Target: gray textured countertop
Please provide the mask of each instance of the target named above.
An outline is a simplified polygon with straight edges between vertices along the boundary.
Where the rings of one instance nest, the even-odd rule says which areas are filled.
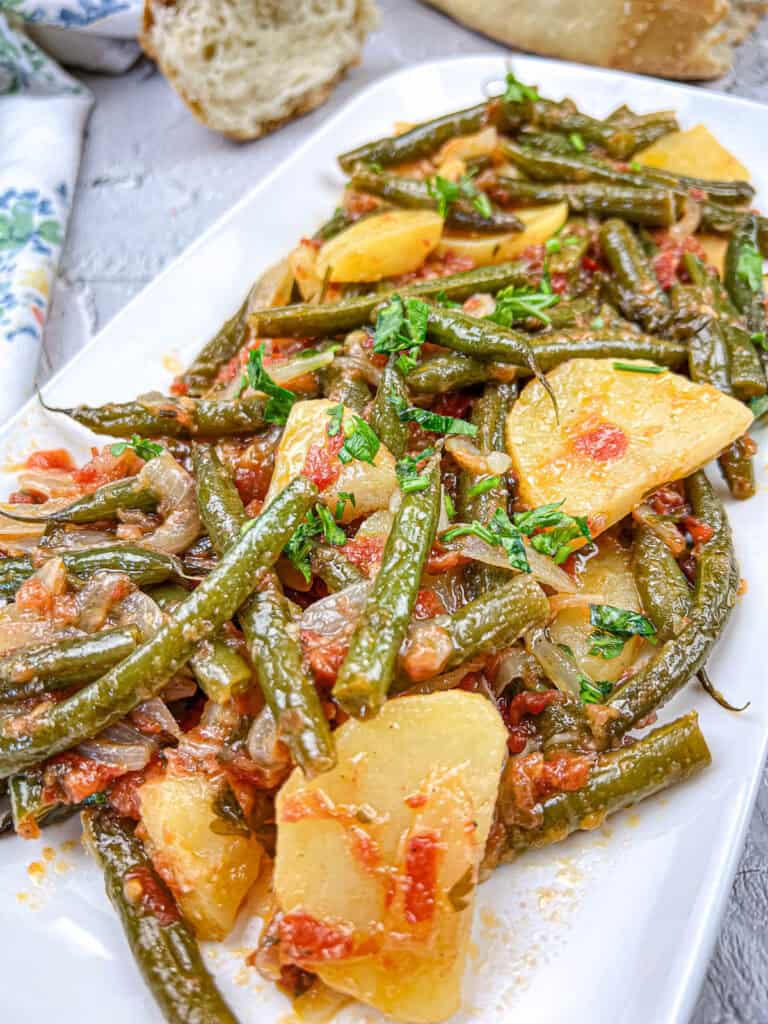
[[[327,117],[364,86],[396,68],[427,59],[475,53],[506,53],[510,51],[453,24],[447,18],[410,0],[381,0],[382,26],[369,40],[362,63],[340,86],[323,108],[258,142],[240,146],[211,134],[196,122],[150,63],[143,61],[122,78],[82,75],[97,101],[90,123],[77,192],[41,366],[41,380],[60,366],[154,276]],[[767,1024],[768,1015],[768,787],[763,783],[720,936],[691,1024]],[[706,87],[768,102],[768,19],[759,34],[741,48],[733,74]]]

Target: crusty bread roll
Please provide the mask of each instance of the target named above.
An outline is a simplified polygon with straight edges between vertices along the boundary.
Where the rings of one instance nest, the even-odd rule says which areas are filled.
[[[744,40],[768,8],[766,0],[604,0],[585,4],[573,0],[448,0],[427,0],[431,4],[470,27],[512,46],[550,56],[671,78],[698,79],[717,77],[730,69],[734,45]]]
[[[172,0],[145,0],[142,44],[199,120],[211,128],[239,140],[253,139],[320,105],[349,67],[357,63],[368,31],[375,26],[377,18],[374,0]]]

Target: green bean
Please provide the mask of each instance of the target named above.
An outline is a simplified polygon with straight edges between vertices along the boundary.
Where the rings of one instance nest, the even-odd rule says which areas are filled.
[[[726,180],[722,181],[698,178],[644,165],[639,173],[647,181],[654,182],[684,191],[697,190],[705,192],[709,198],[723,204],[740,204],[749,202],[754,198],[755,190],[748,182],[736,180],[730,181]]]
[[[428,394],[444,394],[465,388],[485,381],[489,375],[489,365],[458,353],[434,356],[421,362],[408,373],[406,380],[410,389],[417,393]]]
[[[745,402],[765,394],[768,389],[768,384],[761,357],[751,339],[749,333],[737,325],[721,321],[722,328],[728,354],[730,369],[730,380],[734,396]],[[765,362],[768,366],[768,357]]]
[[[755,449],[755,444],[748,435],[744,435],[726,448],[718,458],[718,465],[728,485],[731,495],[738,500],[745,500],[754,496],[756,492],[756,486],[753,462],[753,456]]]
[[[25,839],[35,839],[39,837],[41,829],[66,820],[79,810],[79,806],[46,798],[42,769],[31,769],[8,778],[8,790],[12,825],[16,834]]]
[[[259,583],[257,592],[240,609],[238,617],[264,698],[272,711],[280,737],[288,746],[296,763],[308,774],[319,773],[333,766],[335,759],[333,740],[315,687],[303,664],[301,650],[286,603],[274,574],[268,572]],[[241,544],[238,538],[246,517],[239,495],[213,450],[202,446],[194,446],[193,458],[198,484],[198,503],[201,517],[217,553],[225,558]],[[280,551],[291,537],[293,528],[283,540]]]
[[[543,184],[536,182],[500,177],[489,190],[489,194],[500,204],[541,204],[566,202],[571,212],[588,214],[599,217],[620,217],[633,223],[657,227],[669,227],[677,220],[679,201],[673,192],[659,188],[642,189],[603,183],[563,184]]]
[[[427,181],[379,173],[363,168],[357,168],[351,178],[351,184],[354,189],[387,199],[396,205],[404,208],[438,210],[438,200],[430,193]],[[448,226],[458,229],[479,232],[504,232],[523,231],[524,225],[515,215],[492,209],[490,215],[485,215],[468,200],[461,198],[449,204],[445,214],[445,221]]]
[[[733,549],[730,529],[725,510],[703,472],[699,471],[687,479],[686,486],[694,515],[713,530],[712,538],[702,545],[696,563],[696,576],[689,622],[679,633],[662,644],[647,664],[629,680],[615,689],[608,702],[611,716],[597,728],[592,724],[600,746],[616,744],[626,732],[680,690],[704,665],[735,604],[739,575]]]
[[[95,522],[104,519],[113,518],[118,511],[124,509],[154,510],[157,504],[157,498],[149,491],[137,484],[137,477],[131,477],[105,484],[93,492],[84,496],[65,508],[54,512],[34,515],[34,505],[30,510],[30,514],[24,514],[20,511],[6,509],[2,513],[5,517],[24,522],[69,523],[79,524]],[[25,506],[18,506],[21,511]]]
[[[297,304],[260,311],[252,316],[252,327],[259,335],[282,337],[324,337],[359,328],[369,322],[376,309],[386,298],[386,291],[378,291],[348,299],[335,304]],[[525,259],[480,268],[432,280],[421,281],[397,290],[401,295],[424,298],[435,297],[442,292],[450,300],[463,300],[480,291],[495,292],[510,285],[522,286],[528,283],[529,264]],[[389,285],[387,291],[395,290]]]
[[[184,394],[197,395],[204,393],[213,383],[222,365],[235,356],[248,338],[248,318],[251,307],[251,292],[249,292],[239,308],[222,326],[219,330],[205,345],[188,368],[179,379]]]
[[[628,157],[645,143],[648,133],[640,134],[632,127],[625,124],[607,121],[601,121],[581,113],[569,99],[558,102],[539,98],[531,104],[528,119],[534,128],[542,128],[549,131],[559,131],[565,134],[581,136],[585,140],[603,147],[612,156],[621,160]],[[677,122],[671,117],[668,123],[668,131],[676,130]]]
[[[382,563],[352,636],[348,653],[340,669],[332,695],[347,712],[361,718],[375,714],[384,702],[394,677],[399,651],[407,631],[417,596],[423,569],[433,542],[440,512],[441,488],[439,459],[433,458],[425,471],[430,484],[425,490],[404,494],[385,546]]]
[[[383,443],[396,458],[401,458],[405,453],[408,437],[407,424],[400,420],[388,397],[395,396],[409,403],[409,394],[402,374],[397,365],[398,356],[393,354],[389,358],[380,382],[371,414],[370,424]]]
[[[742,219],[731,237],[726,253],[724,281],[734,304],[745,317],[748,330],[752,333],[759,333],[766,338],[765,292],[763,284],[762,259],[759,248],[758,218],[753,214],[748,214]]]
[[[335,547],[328,545],[316,545],[310,555],[310,561],[312,574],[320,578],[326,585],[330,592],[337,592],[356,583],[362,582],[365,578],[358,568],[350,561]]]
[[[581,700],[563,695],[562,699],[547,706],[535,719],[536,733],[541,738],[542,752],[547,759],[558,753],[567,752],[575,753],[594,749],[594,742],[585,707]]]
[[[199,642],[211,636],[230,619],[258,584],[262,570],[273,564],[316,497],[316,487],[305,478],[299,476],[287,486],[229,549],[212,572],[176,610],[174,616],[163,624],[156,634],[103,676],[68,698],[31,717],[23,733],[16,718],[0,726],[0,777],[4,777],[73,746],[116,722],[137,705],[160,692],[167,681],[187,661]]]
[[[676,636],[686,624],[693,598],[692,592],[678,563],[667,545],[650,527],[642,525],[635,530],[632,559],[632,568],[635,582],[644,611],[656,628],[659,639],[664,642]]]
[[[576,358],[631,359],[645,359],[672,368],[679,367],[686,359],[686,347],[678,342],[663,339],[635,331],[628,327],[607,327],[597,328],[581,328],[554,333],[543,333],[531,337],[531,344],[537,363],[545,372],[564,361]]]
[[[487,125],[494,124],[500,127],[513,127],[522,119],[523,111],[497,100],[490,100],[462,110],[449,113],[418,125],[401,135],[385,137],[365,144],[338,156],[340,167],[349,174],[358,164],[367,163],[388,166],[411,161],[432,155],[444,142],[458,136],[475,133]]]
[[[139,630],[134,625],[125,628],[105,630],[91,635],[23,648],[0,657],[0,699],[10,701],[36,696],[46,692],[86,684],[97,678],[132,652],[140,640]]]
[[[528,335],[470,315],[457,310],[431,306],[429,312],[428,337],[447,348],[478,359],[502,362],[525,368],[538,375],[539,369],[531,347],[532,340]]]
[[[436,621],[442,625],[451,641],[452,653],[443,668],[448,670],[466,662],[477,655],[495,650],[504,645],[510,644],[528,629],[545,621],[549,614],[549,605],[543,590],[531,576],[523,574],[510,578],[507,573],[507,582],[487,591],[465,605],[443,622],[442,617]]]
[[[667,326],[671,320],[672,314],[663,292],[656,279],[651,266],[636,235],[623,220],[609,219],[603,223],[600,232],[600,239],[603,255],[615,275],[615,283],[618,290],[620,309],[629,319],[639,321],[647,331],[654,332]]]
[[[634,804],[687,778],[710,763],[711,755],[698,725],[698,716],[692,712],[671,723],[663,725],[644,737],[627,746],[600,756],[585,786],[573,792],[560,792],[544,799],[541,804],[541,818],[533,828],[526,828],[516,824],[514,792],[506,777],[513,778],[514,758],[509,761],[501,783],[500,804],[502,817],[508,823],[503,860],[509,860],[527,849],[543,847],[562,840],[575,831],[599,828],[607,816]]]
[[[566,135],[558,132],[550,132],[526,129],[519,133],[516,140],[520,145],[532,147],[556,154],[571,155],[578,151]]]
[[[347,408],[361,414],[370,400],[371,394],[367,383],[359,371],[343,362],[335,361],[323,373],[323,395],[331,401],[342,404]]]
[[[87,578],[99,572],[108,571],[123,573],[142,586],[185,577],[183,568],[178,558],[132,544],[121,543],[90,549],[62,553],[61,557],[68,573],[76,577]],[[29,554],[0,560],[0,596],[12,597],[25,580],[32,576],[39,566]]]
[[[86,844],[104,873],[106,892],[120,918],[126,938],[137,965],[163,1016],[169,1024],[238,1024],[207,970],[191,930],[182,918],[170,893],[156,873],[130,822],[106,808],[87,808],[81,816]]]
[[[142,437],[215,438],[255,432],[266,426],[264,418],[264,401],[258,397],[232,401],[168,397],[161,399],[108,404],[98,407],[80,406],[68,409],[47,407],[52,411],[63,413],[95,432],[118,437],[131,437],[135,434]]]

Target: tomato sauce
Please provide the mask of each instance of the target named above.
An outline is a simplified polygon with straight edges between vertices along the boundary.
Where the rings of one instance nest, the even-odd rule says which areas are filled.
[[[136,866],[127,873],[124,880],[124,892],[128,901],[134,904],[139,903],[144,911],[157,919],[160,925],[165,927],[180,921],[181,917],[172,896],[161,882],[148,867]]]
[[[70,472],[75,469],[74,463],[69,452],[63,449],[54,449],[50,450],[42,450],[32,453],[26,461],[25,465],[27,469],[51,470],[51,469],[62,470]]]
[[[337,926],[322,921],[303,911],[294,911],[283,916],[277,921],[277,931],[281,949],[281,957],[298,965],[340,960],[350,956],[354,949],[354,936],[350,926]]]
[[[620,427],[604,421],[597,426],[586,431],[574,439],[571,446],[578,454],[589,458],[596,462],[606,462],[616,460],[626,453],[629,443],[626,435]]]
[[[323,492],[337,481],[341,473],[342,465],[338,457],[344,442],[343,430],[333,437],[329,436],[324,444],[314,444],[309,448],[303,468],[301,472],[317,486],[319,491]]]
[[[430,830],[410,836],[407,842],[405,858],[405,878],[404,907],[406,920],[413,925],[432,919],[435,912],[437,877],[440,849],[440,845],[437,835]]]

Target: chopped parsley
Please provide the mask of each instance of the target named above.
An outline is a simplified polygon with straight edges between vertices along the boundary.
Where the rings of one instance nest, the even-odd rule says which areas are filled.
[[[485,318],[502,326],[508,327],[519,321],[531,317],[539,320],[547,325],[551,323],[550,319],[543,311],[559,303],[559,297],[550,291],[525,287],[508,286],[497,293],[495,311]]]
[[[561,510],[562,502],[544,505],[529,511],[515,514],[514,521],[516,528],[529,537],[531,545],[538,552],[552,558],[557,565],[563,563],[574,550],[573,542],[581,537],[591,544],[592,538],[588,523],[585,517],[569,515]],[[535,530],[545,531],[533,534]]]
[[[435,297],[434,302],[443,308],[452,309],[462,309],[462,303],[456,302],[450,299],[444,290],[441,290]]]
[[[512,71],[508,71],[505,81],[506,87],[502,99],[508,103],[521,103],[525,101],[530,101],[535,102],[540,98],[536,87],[523,84],[517,79]]]
[[[456,514],[455,504],[450,494],[446,491],[443,492],[443,502],[446,515],[449,520],[452,520]]]
[[[343,404],[340,403],[328,409],[327,413],[331,420],[327,427],[327,433],[329,437],[337,436],[341,432],[344,409]]]
[[[465,173],[455,182],[440,175],[436,175],[427,181],[427,189],[430,196],[437,201],[437,209],[441,217],[445,218],[451,206],[462,198],[470,201],[472,206],[486,219],[492,217],[492,208],[488,196],[477,189],[471,173]]]
[[[465,434],[471,436],[476,436],[478,430],[476,426],[462,419],[438,414],[422,408],[408,405],[399,395],[389,394],[386,399],[395,410],[401,422],[416,422],[426,430],[432,432],[446,434]]]
[[[641,173],[645,170],[644,166],[640,163],[636,161],[632,161],[628,165],[631,171],[637,173]]]
[[[545,243],[545,251],[549,254],[560,252],[562,247],[562,243],[560,239],[554,236],[548,239]]]
[[[462,536],[474,535],[490,546],[501,546],[506,554],[511,567],[526,573],[531,572],[521,534],[513,525],[503,510],[498,509],[487,526],[475,520],[470,524],[461,524],[449,530],[442,537],[447,542]]]
[[[397,462],[395,468],[396,474],[401,491],[405,494],[417,492],[427,489],[429,485],[429,477],[419,471],[419,466],[427,459],[435,454],[435,448],[426,448],[416,456],[406,456]]]
[[[609,605],[590,605],[590,624],[596,627],[590,637],[589,654],[600,656],[607,660],[619,656],[627,639],[636,635],[644,637],[655,645],[657,637],[656,628],[647,617],[639,613]]]
[[[470,498],[476,497],[488,492],[499,485],[501,481],[500,477],[496,475],[482,478],[469,488],[466,495]]]
[[[343,530],[338,526],[330,512],[325,506],[319,504],[308,512],[303,523],[297,527],[284,550],[285,555],[302,575],[308,584],[311,580],[311,570],[309,558],[313,545],[318,538],[322,537],[327,543],[338,546],[345,544],[347,539]]]
[[[586,148],[583,138],[579,132],[573,132],[568,135],[568,141],[573,149],[578,152],[584,152]]]
[[[293,392],[278,385],[269,375],[263,367],[263,353],[261,348],[250,351],[243,378],[243,385],[247,384],[254,390],[264,393],[268,398],[264,411],[264,418],[266,422],[284,425],[297,398]]]
[[[395,295],[391,300],[378,314],[375,330],[373,352],[381,354],[404,353],[397,359],[397,366],[405,374],[416,365],[416,359],[426,338],[429,314],[429,306],[419,299],[409,298],[404,303],[400,295]]]
[[[764,349],[768,350],[768,346],[766,343],[766,331],[759,331],[761,332],[756,332],[750,335],[750,341],[756,345],[761,345]]]
[[[599,316],[596,317],[591,320],[591,327],[597,330],[601,329],[605,326],[605,322],[603,318]]]
[[[736,269],[736,277],[744,282],[753,293],[759,293],[762,287],[763,263],[761,254],[755,245],[751,243],[741,245],[737,260]]]
[[[163,446],[134,434],[128,441],[124,441],[118,442],[112,445],[110,451],[113,456],[118,457],[123,454],[126,450],[131,450],[143,460],[148,461],[161,455],[164,450]]]
[[[635,364],[616,361],[613,364],[613,369],[618,371],[656,375],[667,372],[665,367],[654,365]]]
[[[349,492],[340,491],[337,495],[337,501],[334,512],[334,516],[336,520],[340,520],[342,518],[347,502],[351,504],[353,508],[356,506],[356,501],[354,495]]]
[[[592,704],[603,703],[610,693],[613,688],[613,683],[606,681],[594,681],[582,673],[579,677],[580,689],[579,695],[582,702],[586,704]]]
[[[357,415],[353,415],[351,429],[347,429],[344,443],[338,455],[340,461],[345,464],[355,460],[372,464],[380,446],[380,440],[374,431],[367,422]]]
[[[768,413],[768,395],[763,395],[750,399],[749,406],[755,418],[759,418]]]

